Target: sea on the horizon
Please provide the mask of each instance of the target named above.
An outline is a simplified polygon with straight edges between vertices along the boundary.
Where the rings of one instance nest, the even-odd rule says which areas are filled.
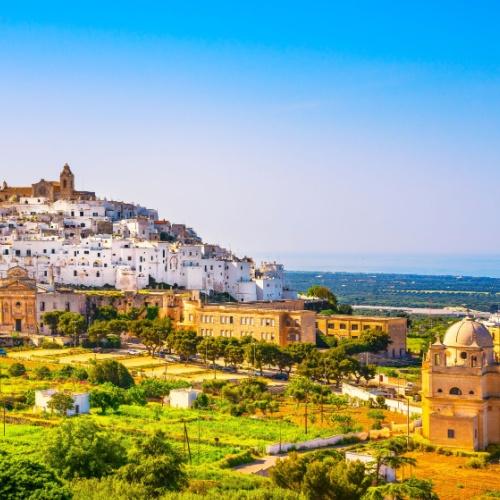
[[[464,255],[424,254],[308,254],[277,252],[255,256],[260,260],[276,260],[284,264],[288,271],[374,273],[465,276],[500,278],[500,254]]]

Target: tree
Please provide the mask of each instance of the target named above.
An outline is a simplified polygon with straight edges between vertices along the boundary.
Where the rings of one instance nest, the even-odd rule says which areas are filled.
[[[211,337],[205,337],[198,343],[197,348],[198,353],[207,365],[210,360],[215,374],[215,366],[216,360],[223,354],[220,343],[215,338]]]
[[[197,351],[197,345],[199,340],[195,332],[190,330],[182,330],[175,333],[173,344],[174,350],[179,356],[181,360],[188,361],[190,357],[195,355]]]
[[[292,358],[295,364],[300,364],[312,351],[316,351],[315,345],[311,343],[293,343],[284,348],[285,352],[287,352]]]
[[[369,410],[367,414],[368,418],[372,419],[374,422],[372,425],[372,429],[373,429],[377,430],[382,428],[382,423],[385,418],[385,416],[382,410],[378,410],[374,409],[375,410]]]
[[[56,411],[60,415],[66,416],[68,411],[74,409],[74,404],[73,397],[69,394],[62,392],[55,392],[50,399],[47,404],[48,408],[52,411]]]
[[[59,319],[63,312],[64,311],[49,311],[42,314],[42,322],[48,326],[52,335],[56,335],[58,330]]]
[[[329,288],[325,286],[317,285],[313,285],[307,290],[306,295],[310,297],[327,301],[330,306],[334,309],[338,308],[337,307],[337,298]]]
[[[43,380],[49,379],[51,377],[51,373],[50,369],[46,366],[39,366],[41,367],[36,367],[34,370],[34,374],[36,379]]]
[[[101,343],[106,337],[110,333],[109,329],[108,322],[99,320],[97,320],[90,325],[88,329],[88,338],[90,342],[97,344]]]
[[[380,479],[380,472],[382,465],[385,465],[396,469],[406,464],[415,466],[416,462],[414,458],[402,456],[401,455],[406,449],[406,442],[400,438],[395,438],[373,444],[371,450],[371,454],[374,458],[373,469],[373,480],[374,486],[378,486]]]
[[[132,405],[144,406],[147,404],[147,400],[145,391],[142,387],[134,386],[125,391],[125,403]]]
[[[329,387],[318,384],[313,387],[312,399],[313,403],[319,406],[320,412],[320,421],[323,425],[324,415],[324,404],[329,402],[331,393],[331,391]]]
[[[187,484],[187,477],[183,465],[184,459],[166,440],[166,435],[162,431],[156,430],[152,436],[140,442],[131,457],[130,463],[125,466],[119,471],[118,476],[122,478],[126,481],[133,484],[137,483],[141,484],[145,487],[149,497],[154,498],[160,497],[168,491],[177,491],[183,489]]]
[[[81,417],[77,419],[66,419],[57,427],[48,432],[44,447],[44,454],[46,463],[65,479],[100,477],[110,474],[126,463],[126,451],[117,437],[110,433],[102,430],[90,417]]]
[[[361,498],[369,486],[369,479],[365,475],[365,465],[359,462],[346,462],[338,452],[326,451],[317,452],[301,455],[292,452],[286,460],[278,460],[274,467],[270,469],[271,480],[279,487],[289,489],[303,495],[307,500],[349,500]]]
[[[329,379],[333,379],[335,382],[338,388],[343,378],[354,372],[357,361],[353,358],[347,356],[345,350],[341,347],[328,350],[324,355],[324,362],[323,366],[324,372],[324,376],[329,384]]]
[[[22,376],[26,373],[26,369],[24,365],[21,363],[16,362],[11,365],[10,366],[8,370],[9,375],[12,377],[18,377]]]
[[[379,486],[370,487],[362,498],[364,500],[438,500],[438,496],[433,491],[433,486],[431,481],[414,478],[412,478],[400,483],[390,483]]]
[[[270,468],[270,476],[272,480],[277,486],[295,491],[300,492],[302,488],[302,484],[307,468],[307,460],[304,460],[297,452],[291,452],[286,459],[278,459],[274,467]]]
[[[229,339],[231,340],[225,347],[223,355],[225,363],[237,370],[239,366],[243,363],[244,359],[244,349],[239,342],[235,339]]]
[[[349,404],[349,400],[348,396],[335,394],[336,393],[331,393],[330,398],[329,396],[329,401],[332,405],[336,407],[337,411],[341,411],[343,409],[347,408],[348,404]]]
[[[91,407],[100,408],[102,415],[106,413],[107,409],[117,410],[121,404],[123,404],[125,399],[124,390],[108,382],[92,389],[89,394]]]
[[[15,456],[8,454],[0,454],[0,498],[12,500],[71,500],[71,494],[54,473],[43,464],[28,458],[21,456]]]
[[[75,346],[79,345],[79,341],[80,337],[85,331],[86,327],[86,323],[85,319],[81,314],[73,312],[64,312],[59,318],[58,327],[59,331],[64,335],[69,336],[73,338],[73,345]]]
[[[253,341],[245,346],[245,360],[250,364],[256,369],[260,370],[260,375],[263,376],[263,364],[271,365],[274,361],[277,346],[263,341],[257,342]]]
[[[73,376],[75,369],[74,367],[68,364],[67,364],[63,366],[55,373],[55,377],[59,379],[67,379]]]
[[[107,324],[109,335],[114,335],[119,336],[128,330],[128,323],[126,320],[120,319],[112,319],[114,320],[110,320]]]
[[[366,351],[375,353],[387,350],[388,346],[391,342],[389,335],[383,331],[379,331],[371,329],[362,332],[360,336],[360,342],[366,346]]]
[[[337,307],[337,314],[348,315],[352,315],[353,313],[353,308],[351,305],[347,304],[338,304]]]
[[[174,330],[172,322],[170,318],[165,318],[161,319],[157,318],[153,320],[148,320],[148,319],[140,321],[140,328],[138,334],[138,336],[142,343],[146,346],[148,353],[152,356],[164,345],[168,338],[168,337],[172,335]]]
[[[358,385],[363,377],[367,383],[375,377],[376,371],[376,367],[373,365],[368,365],[362,364],[358,362],[355,367],[353,374],[357,383]]]
[[[278,348],[276,352],[274,361],[281,374],[285,369],[289,375],[292,369],[292,368],[295,363],[293,358],[289,351],[285,349]]]
[[[104,306],[98,307],[93,318],[97,321],[107,322],[116,319],[118,316],[118,312],[116,308],[110,305],[106,305]]]
[[[94,384],[102,384],[108,382],[118,387],[126,389],[134,385],[134,380],[127,368],[123,364],[111,359],[96,362],[91,365],[89,372],[89,381]]]
[[[312,394],[316,388],[316,384],[308,378],[303,376],[294,377],[288,385],[286,392],[287,396],[292,398],[296,401],[298,406],[302,402],[304,405],[304,424],[305,434],[308,434],[308,407]]]

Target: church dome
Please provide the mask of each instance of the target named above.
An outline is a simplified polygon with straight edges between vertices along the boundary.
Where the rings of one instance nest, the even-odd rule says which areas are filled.
[[[468,347],[472,345],[487,348],[493,347],[493,342],[491,334],[483,324],[473,319],[473,317],[467,316],[467,317],[451,326],[446,332],[442,343],[447,347]]]

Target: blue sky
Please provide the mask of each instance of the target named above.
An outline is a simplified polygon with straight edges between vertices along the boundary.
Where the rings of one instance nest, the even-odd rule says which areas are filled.
[[[278,257],[289,254],[426,253],[464,254],[499,253],[500,147],[500,11],[499,2],[151,2],[16,2],[0,6],[0,171],[10,184],[27,184],[42,177],[55,178],[64,162],[71,163],[80,188],[158,208],[164,217],[193,225],[207,241],[223,243],[238,252]]]

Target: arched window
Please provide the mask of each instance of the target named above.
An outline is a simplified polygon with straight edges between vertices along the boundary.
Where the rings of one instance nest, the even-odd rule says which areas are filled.
[[[474,395],[474,391],[472,390],[470,390],[469,393],[469,395]]]
[[[461,352],[460,355],[461,359],[465,359],[463,360],[467,359],[467,353],[465,352]]]
[[[454,387],[450,389],[449,394],[452,395],[462,395],[462,393],[460,389],[456,387]]]
[[[471,367],[476,367],[477,365],[477,358],[476,356],[472,356],[471,359]]]
[[[442,393],[443,392],[442,389],[438,388],[440,389],[437,389],[437,393]]]

